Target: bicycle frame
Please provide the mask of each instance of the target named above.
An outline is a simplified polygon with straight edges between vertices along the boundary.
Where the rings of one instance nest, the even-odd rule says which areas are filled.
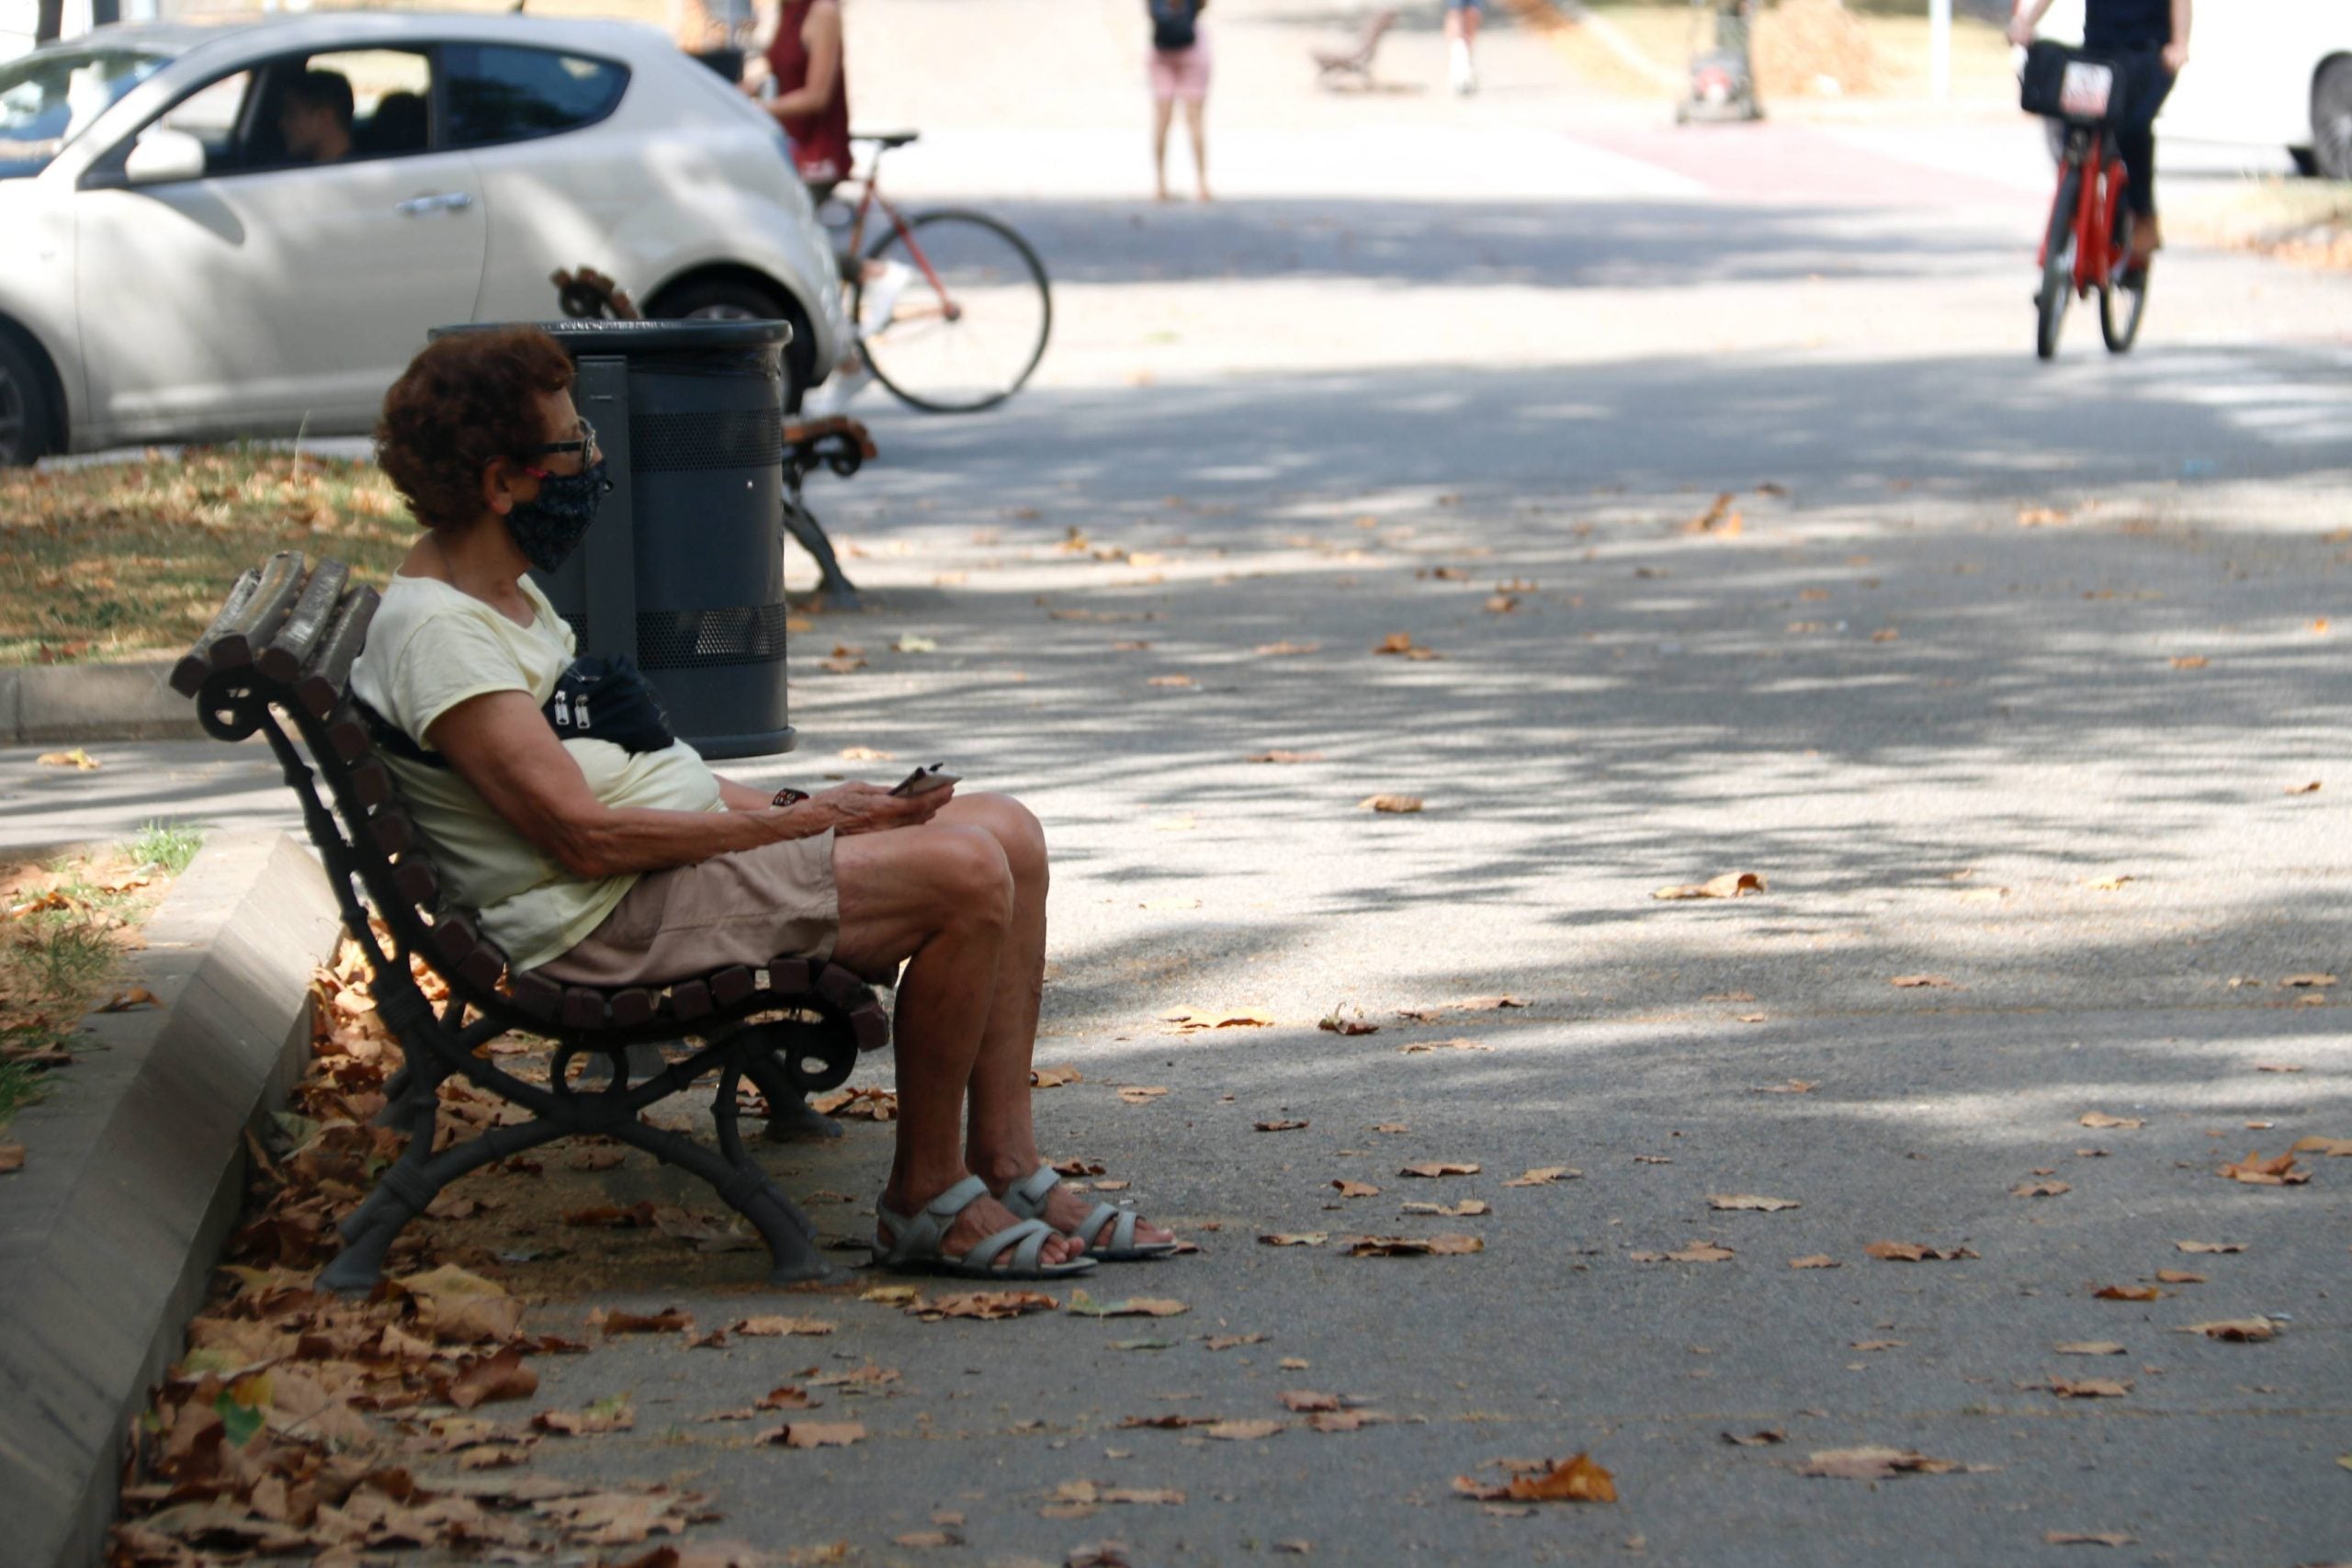
[[[848,256],[853,264],[862,264],[865,248],[865,229],[869,215],[878,207],[906,249],[911,261],[937,295],[938,306],[894,310],[894,318],[915,319],[933,314],[953,322],[962,317],[962,310],[916,241],[912,228],[878,190],[878,168],[885,148],[876,152],[864,175],[847,176],[861,186],[849,233]]]
[[[2079,169],[2082,175],[2073,224],[2075,252],[2071,283],[2076,298],[2084,298],[2101,286],[2117,268],[2112,246],[2115,225],[2128,183],[2128,173],[2119,158],[2108,156],[2109,138],[2104,129],[2076,123],[2069,127],[2065,154],[2060,169],[2060,189],[2069,169]],[[2049,263],[2047,232],[2037,255],[2037,267]]]

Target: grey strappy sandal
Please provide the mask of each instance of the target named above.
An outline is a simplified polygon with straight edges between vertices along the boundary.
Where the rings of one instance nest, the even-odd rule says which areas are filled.
[[[1074,1231],[1069,1233],[1087,1244],[1086,1261],[1131,1262],[1158,1259],[1176,1253],[1181,1244],[1175,1241],[1136,1243],[1136,1233],[1138,1217],[1133,1211],[1098,1201],[1085,1221]],[[1049,1193],[1063,1179],[1049,1164],[1041,1164],[1030,1176],[1012,1185],[1000,1200],[1015,1214],[1042,1223]],[[1102,1247],[1095,1244],[1104,1226],[1114,1222],[1110,1247]]]
[[[1030,1216],[983,1239],[959,1257],[948,1257],[940,1250],[945,1235],[963,1210],[988,1194],[986,1184],[976,1175],[953,1185],[911,1216],[889,1212],[878,1196],[875,1212],[895,1238],[886,1249],[876,1237],[875,1258],[881,1265],[903,1271],[926,1272],[984,1280],[1035,1280],[1066,1278],[1091,1272],[1096,1264],[1091,1256],[1056,1266],[1041,1263],[1042,1247],[1058,1234],[1044,1221]],[[1010,1248],[1012,1257],[1005,1267],[990,1267]]]

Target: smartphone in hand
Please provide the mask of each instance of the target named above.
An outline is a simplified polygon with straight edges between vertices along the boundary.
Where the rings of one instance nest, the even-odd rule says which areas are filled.
[[[959,776],[944,771],[944,764],[933,764],[926,768],[918,767],[888,793],[896,797],[910,797],[924,795],[960,782]]]

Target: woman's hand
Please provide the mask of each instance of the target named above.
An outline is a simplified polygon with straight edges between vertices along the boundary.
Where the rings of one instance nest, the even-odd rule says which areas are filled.
[[[853,781],[818,794],[808,801],[789,809],[797,811],[823,810],[831,818],[829,824],[839,835],[849,836],[927,824],[954,795],[952,784],[912,796],[898,796],[883,786]]]
[[[2185,39],[2165,44],[2162,51],[2162,62],[2167,73],[2177,76],[2188,62],[2190,50]]]

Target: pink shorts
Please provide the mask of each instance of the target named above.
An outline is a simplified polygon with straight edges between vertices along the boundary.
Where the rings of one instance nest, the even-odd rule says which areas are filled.
[[[1164,103],[1179,99],[1196,104],[1205,100],[1211,73],[1211,55],[1204,33],[1192,48],[1171,51],[1151,51],[1149,56],[1149,79],[1154,100]]]

